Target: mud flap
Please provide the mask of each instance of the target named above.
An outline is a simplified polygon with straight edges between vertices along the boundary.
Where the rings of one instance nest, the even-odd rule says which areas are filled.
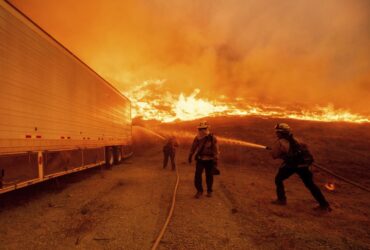
[[[29,153],[25,153],[10,155],[0,155],[0,172],[1,180],[3,188],[16,185],[20,183],[36,179],[39,177],[38,161],[38,157],[37,153],[31,152],[27,152]]]
[[[0,189],[3,188],[3,181],[4,173],[5,173],[4,169],[0,169]]]

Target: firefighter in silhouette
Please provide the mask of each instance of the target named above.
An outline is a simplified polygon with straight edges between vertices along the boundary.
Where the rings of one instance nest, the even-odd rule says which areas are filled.
[[[171,161],[172,170],[175,170],[176,166],[175,162],[176,148],[178,147],[178,143],[176,137],[174,136],[170,136],[166,141],[166,142],[163,148],[164,158],[163,164],[163,168],[166,168],[168,163],[169,157]]]
[[[202,196],[203,192],[202,178],[203,170],[205,170],[206,177],[207,191],[207,196],[210,197],[212,196],[213,176],[215,174],[220,174],[215,172],[215,170],[218,171],[216,167],[219,153],[218,148],[217,139],[209,130],[209,126],[207,122],[201,122],[198,127],[198,135],[194,139],[189,155],[188,161],[191,165],[193,156],[195,153],[196,167],[194,181],[195,186],[197,191],[195,198],[199,198]]]
[[[277,200],[272,202],[273,204],[282,205],[286,205],[287,201],[285,193],[283,181],[285,180],[294,174],[298,174],[306,187],[311,193],[315,199],[320,205],[314,209],[325,211],[331,211],[329,204],[318,187],[313,181],[313,175],[309,168],[314,160],[306,145],[298,141],[293,135],[291,129],[288,124],[282,123],[278,123],[275,128],[277,139],[276,143],[273,145],[271,153],[274,159],[282,159],[283,162],[275,178]]]

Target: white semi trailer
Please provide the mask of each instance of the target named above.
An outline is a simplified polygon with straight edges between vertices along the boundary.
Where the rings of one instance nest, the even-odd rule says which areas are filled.
[[[111,165],[118,163],[125,157],[132,155],[131,104],[129,100],[78,58],[25,16],[7,2],[0,0],[0,193],[20,188],[52,178],[74,172],[104,164]]]

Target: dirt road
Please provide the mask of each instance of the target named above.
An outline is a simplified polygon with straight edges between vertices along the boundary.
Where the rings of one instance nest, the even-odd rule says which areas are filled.
[[[222,189],[217,176],[215,179],[215,192],[212,198],[204,196],[199,199],[194,199],[195,190],[193,184],[194,166],[189,166],[185,163],[180,165],[180,186],[178,192],[176,209],[171,223],[166,234],[162,241],[160,249],[254,249],[254,245],[251,241],[249,237],[245,237],[242,226],[234,215],[234,208],[228,197],[228,194]]]
[[[174,216],[160,245],[160,249],[370,249],[370,207],[368,194],[347,184],[336,181],[337,190],[330,192],[322,188],[329,177],[317,172],[315,178],[334,208],[333,212],[326,214],[314,212],[311,208],[316,204],[299,179],[294,176],[286,182],[288,201],[288,206],[281,207],[270,204],[275,195],[273,179],[276,169],[268,159],[265,152],[234,147],[222,147],[220,168],[223,173],[215,178],[214,194],[212,198],[203,197],[198,200],[193,198],[195,191],[193,184],[194,165],[190,167],[186,162],[189,145],[183,144],[178,151],[177,161],[181,178]],[[163,224],[168,212],[175,182],[175,173],[169,169],[163,170],[161,166],[162,155],[160,142],[153,140],[149,143],[145,138],[145,145],[141,145],[133,158],[110,170],[93,169],[59,178],[58,182],[52,181],[6,194],[0,197],[0,249],[149,249]]]
[[[93,169],[59,178],[58,183],[52,181],[6,194],[0,198],[0,249],[149,249],[152,243],[165,219],[172,196],[172,188],[176,178],[172,170],[164,171],[160,168],[161,163],[157,152],[152,152],[152,156],[142,157],[134,157],[115,167],[111,170],[105,170]]]

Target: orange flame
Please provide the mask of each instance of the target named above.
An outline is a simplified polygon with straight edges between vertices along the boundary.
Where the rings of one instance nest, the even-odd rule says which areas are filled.
[[[133,117],[141,117],[145,120],[158,120],[162,122],[171,122],[177,120],[185,121],[197,119],[205,117],[224,116],[232,115],[241,116],[247,116],[249,115],[267,117],[282,118],[328,122],[341,122],[364,123],[370,122],[370,118],[359,114],[353,113],[347,110],[337,109],[331,104],[324,107],[317,106],[309,110],[302,108],[297,108],[293,110],[277,106],[269,106],[258,104],[249,105],[244,102],[242,98],[237,98],[232,102],[221,101],[228,98],[224,96],[217,100],[202,99],[198,97],[200,90],[196,89],[188,96],[183,93],[176,95],[166,91],[155,94],[152,93],[162,86],[165,80],[154,80],[145,82],[126,93],[133,102],[133,107],[132,111]]]
[[[326,183],[324,186],[327,190],[332,191],[334,191],[336,188],[334,183]]]

